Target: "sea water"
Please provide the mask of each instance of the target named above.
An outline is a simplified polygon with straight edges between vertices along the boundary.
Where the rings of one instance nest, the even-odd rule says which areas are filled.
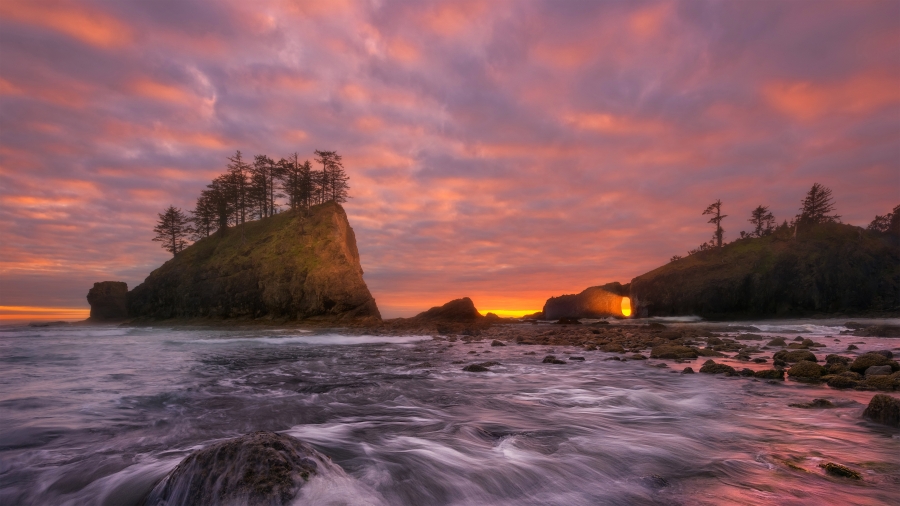
[[[426,336],[388,337],[345,335],[337,331],[89,327],[69,325],[52,327],[0,326],[0,505],[138,505],[157,482],[192,451],[221,440],[259,430],[284,432],[308,442],[345,469],[348,478],[312,478],[297,499],[302,504],[444,505],[729,504],[896,504],[900,495],[900,432],[861,419],[861,413],[874,392],[838,391],[825,386],[679,373],[688,364],[697,370],[704,359],[684,364],[655,360],[604,361],[615,354],[564,347],[451,343]],[[754,325],[762,336],[807,337],[828,346],[814,350],[820,358],[856,343],[860,350],[889,349],[900,355],[900,339],[843,336],[843,320],[741,322],[734,327]],[[826,475],[818,464],[838,462],[861,472],[861,481]],[[798,409],[787,404],[827,398],[837,406],[831,409]],[[464,364],[491,360],[502,363],[485,373],[462,372]],[[540,363],[550,353],[569,362],[563,365]],[[669,325],[702,325],[687,320]],[[568,361],[568,356],[584,356],[585,361]]]

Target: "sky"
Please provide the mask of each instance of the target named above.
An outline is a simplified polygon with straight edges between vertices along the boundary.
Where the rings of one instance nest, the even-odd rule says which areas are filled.
[[[0,0],[0,307],[1,315],[65,315],[87,309],[86,293],[95,281],[121,280],[133,288],[170,256],[151,237],[157,214],[171,204],[186,210],[236,150],[278,158],[297,152],[311,161],[317,148],[342,154],[353,197],[344,205],[356,234],[366,281],[384,317],[408,316],[455,298],[470,296],[480,310],[537,311],[548,297],[614,281],[626,282],[709,239],[714,229],[700,213],[717,198],[723,202],[725,241],[735,240],[757,205],[768,205],[779,222],[794,217],[804,194],[815,181],[830,188],[843,222],[863,226],[900,203],[900,3],[896,1],[688,1],[684,2],[434,1],[70,1]]]

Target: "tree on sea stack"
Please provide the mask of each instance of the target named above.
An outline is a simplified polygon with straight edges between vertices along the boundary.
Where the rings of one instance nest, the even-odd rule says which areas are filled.
[[[814,224],[839,222],[841,216],[837,215],[828,215],[835,209],[832,200],[832,191],[828,188],[815,182],[802,201],[801,212],[797,218],[798,223],[805,224]]]
[[[158,214],[159,218],[158,224],[154,227],[154,231],[157,235],[151,240],[161,242],[163,248],[174,256],[178,253],[183,250],[188,243],[186,239],[193,231],[190,225],[190,220],[180,209],[170,205],[163,213]]]
[[[750,236],[761,237],[768,235],[775,229],[775,219],[773,214],[769,210],[768,206],[764,206],[760,205],[751,212],[751,217],[748,221],[754,226],[754,230],[750,234]]]
[[[721,226],[721,221],[728,215],[721,215],[721,207],[722,203],[720,199],[717,199],[714,203],[710,204],[702,214],[703,215],[711,215],[713,216],[708,222],[716,225],[716,229],[713,235],[713,238],[716,242],[717,247],[722,247],[724,232],[723,228]]]

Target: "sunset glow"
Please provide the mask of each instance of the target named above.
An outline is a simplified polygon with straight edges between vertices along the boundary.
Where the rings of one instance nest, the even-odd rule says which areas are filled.
[[[133,288],[168,257],[151,239],[155,215],[171,204],[188,211],[211,178],[222,172],[231,152],[312,158],[314,149],[335,149],[343,155],[352,190],[345,207],[357,239],[365,279],[384,317],[409,315],[466,295],[488,307],[537,308],[549,297],[615,281],[624,283],[709,239],[710,229],[699,215],[706,202],[722,199],[726,241],[738,237],[755,205],[769,205],[778,223],[793,218],[804,191],[815,181],[831,188],[843,222],[861,226],[896,206],[900,120],[900,5],[895,1],[853,2],[666,2],[346,1],[319,5],[276,0],[195,2],[5,1],[0,4],[3,74],[0,80],[0,275],[5,305],[88,308],[84,296],[94,281],[121,280]]]
[[[628,317],[632,314],[631,302],[629,297],[623,297],[621,301],[621,311],[623,316]]]

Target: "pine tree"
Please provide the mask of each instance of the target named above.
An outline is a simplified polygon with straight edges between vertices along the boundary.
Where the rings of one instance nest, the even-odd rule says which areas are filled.
[[[900,205],[898,205],[890,212],[883,216],[877,214],[874,220],[868,225],[867,230],[884,233],[891,232],[896,235],[900,235]]]
[[[234,210],[237,224],[243,224],[246,220],[246,216],[248,208],[248,181],[251,167],[243,160],[241,152],[237,150],[234,156],[228,158],[230,163],[227,166],[228,172],[224,181],[226,188],[226,194],[232,199],[231,202]]]
[[[837,215],[828,215],[835,209],[832,200],[832,193],[830,189],[815,182],[802,201],[801,211],[797,218],[798,223],[807,225],[831,222],[839,222],[841,216]]]
[[[759,205],[758,207],[751,212],[751,217],[748,221],[754,226],[754,230],[748,235],[751,236],[760,237],[771,234],[775,227],[775,220],[774,216],[769,210],[768,206]]]
[[[344,169],[342,162],[342,157],[334,151],[324,151],[316,150],[315,154],[319,157],[315,160],[323,165],[322,175],[322,181],[323,201],[333,201],[339,203],[345,202],[349,197],[349,187],[348,183],[349,178]]]
[[[159,218],[157,225],[153,229],[157,235],[151,240],[161,242],[164,249],[175,256],[188,244],[186,239],[192,231],[188,217],[180,209],[170,205],[164,212],[158,214]]]
[[[209,237],[215,230],[218,222],[217,208],[213,199],[208,191],[203,191],[197,201],[194,209],[190,211],[191,215],[190,220],[193,225],[192,227],[194,232],[192,238],[195,241],[205,237]]]
[[[718,247],[722,247],[724,232],[723,228],[721,226],[721,221],[728,215],[721,215],[721,200],[718,200],[709,205],[702,215],[714,215],[708,222],[716,225],[716,229],[713,235],[713,239]]]

